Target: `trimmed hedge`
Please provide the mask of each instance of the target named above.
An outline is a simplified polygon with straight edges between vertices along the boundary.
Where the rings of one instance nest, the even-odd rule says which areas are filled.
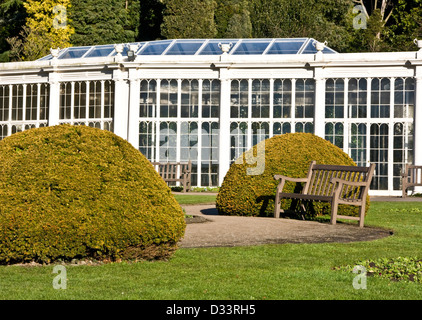
[[[225,177],[216,199],[216,207],[219,213],[225,215],[254,216],[273,216],[275,194],[278,183],[273,177],[277,174],[293,177],[306,177],[311,160],[315,160],[319,164],[348,165],[356,165],[352,159],[338,147],[326,140],[309,133],[291,133],[275,136],[259,143],[265,145],[264,156],[265,162],[259,161],[248,165],[247,154],[259,157],[258,150],[264,150],[257,145],[243,154],[230,168]],[[308,216],[316,216],[330,213],[331,207],[330,203],[312,202],[308,204]],[[358,216],[358,207],[352,206],[340,205],[338,214],[345,215]],[[283,210],[296,209],[291,207],[292,200],[284,198],[281,202]],[[287,192],[294,192],[297,184],[288,181],[283,188]],[[247,174],[248,167],[251,173],[259,173],[258,163],[263,166],[261,174]],[[367,197],[367,211],[369,206],[369,197]]]
[[[106,260],[131,259],[157,259],[169,257],[177,247],[177,242],[183,237],[185,228],[184,213],[167,186],[146,158],[128,142],[111,132],[85,126],[60,125],[23,131],[6,138],[0,142],[0,263],[8,263],[34,261],[41,262],[87,258]]]

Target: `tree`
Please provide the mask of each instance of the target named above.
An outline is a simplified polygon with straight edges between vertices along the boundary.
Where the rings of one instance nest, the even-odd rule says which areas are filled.
[[[214,14],[216,6],[216,2],[213,0],[161,0],[165,6],[163,17],[163,22],[161,26],[161,32],[162,36],[169,39],[173,39],[177,38],[181,39],[186,38],[212,38],[216,36],[217,31],[214,19]]]
[[[351,0],[299,0],[295,1],[285,0],[254,0],[251,9],[251,18],[253,30],[252,36],[256,38],[264,38],[268,37],[285,38],[310,37],[314,38],[320,41],[328,41],[330,47],[342,52],[349,47],[350,36],[346,31],[348,12],[352,10]]]
[[[138,38],[140,41],[161,39],[161,25],[163,22],[163,16],[164,4],[159,0],[142,0],[140,4],[140,18],[139,33]]]
[[[249,1],[245,0],[217,0],[217,4],[215,12],[215,22],[217,30],[217,38],[252,38],[252,25],[250,17],[250,10]]]
[[[415,46],[413,42],[415,38],[422,39],[422,0],[399,0],[395,10],[392,16],[392,21],[391,25],[392,37],[391,45],[393,50],[398,51],[402,51],[415,50]]]
[[[0,4],[0,54],[0,61],[4,62],[9,61],[10,57],[10,50],[11,48],[8,40],[19,36],[19,34],[22,30],[22,28],[25,24],[26,16],[26,12],[23,6],[23,0],[3,0]]]
[[[27,12],[28,16],[26,20],[26,24],[27,30],[23,40],[23,60],[34,60],[49,54],[50,48],[65,48],[70,46],[70,37],[74,30],[68,24],[67,10],[70,6],[70,0],[26,0],[23,4]]]
[[[390,32],[388,27],[388,23],[395,9],[394,4],[392,0],[352,0],[359,7],[359,11],[365,16],[367,26],[359,35],[355,33],[355,37],[361,40],[363,47],[361,51],[379,51],[388,49],[385,43],[385,39],[389,36]]]
[[[71,38],[72,44],[76,46],[96,45],[118,43],[134,42],[138,35],[139,13],[140,2],[136,0],[72,0],[72,6],[70,10],[71,24],[75,31]]]

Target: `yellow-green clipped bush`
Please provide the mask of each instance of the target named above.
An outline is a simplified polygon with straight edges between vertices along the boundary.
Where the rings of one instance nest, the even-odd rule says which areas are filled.
[[[262,142],[243,154],[236,162],[232,164],[224,179],[216,200],[216,207],[219,213],[225,215],[256,216],[273,216],[275,194],[278,183],[273,177],[277,174],[298,178],[306,177],[311,160],[315,160],[319,164],[346,165],[356,165],[352,159],[339,148],[328,141],[309,133],[291,133],[275,136]],[[308,205],[308,214],[312,216],[330,213],[331,207],[329,203],[315,202]],[[358,216],[358,207],[341,205],[337,214]],[[293,192],[298,187],[296,183],[287,182],[284,187],[284,192]],[[281,207],[286,210],[291,209],[291,200],[283,198]],[[258,161],[251,161],[253,155]],[[369,198],[368,196],[366,210],[369,206]],[[263,162],[261,157],[266,157]],[[261,154],[257,153],[261,150]]]
[[[61,125],[28,130],[8,137],[0,142],[0,263],[8,263],[32,261],[49,262],[60,260],[91,258],[102,260],[135,259],[156,259],[169,257],[175,249],[185,230],[184,213],[167,186],[146,158],[125,140],[110,132],[85,126]]]

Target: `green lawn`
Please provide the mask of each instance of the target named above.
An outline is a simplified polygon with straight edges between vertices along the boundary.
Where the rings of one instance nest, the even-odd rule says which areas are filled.
[[[367,277],[367,289],[354,289],[353,280],[356,275],[350,272],[333,270],[336,266],[353,265],[362,260],[372,259],[421,256],[422,238],[422,203],[372,202],[366,221],[367,225],[384,227],[395,230],[394,236],[374,241],[343,244],[330,243],[324,244],[289,244],[226,248],[179,249],[168,262],[113,263],[93,266],[65,266],[68,280],[66,289],[53,289],[53,279],[58,275],[52,273],[53,266],[26,267],[18,266],[0,266],[0,299],[135,299],[162,300],[193,299],[197,300],[220,299],[275,299],[359,299],[422,299],[422,283],[394,281],[377,277]]]

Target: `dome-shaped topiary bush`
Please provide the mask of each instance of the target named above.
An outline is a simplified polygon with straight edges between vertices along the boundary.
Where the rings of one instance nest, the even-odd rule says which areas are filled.
[[[232,164],[224,179],[216,200],[216,207],[219,213],[225,215],[258,216],[273,216],[275,194],[278,183],[273,176],[277,174],[298,178],[306,176],[311,161],[314,160],[319,164],[348,165],[356,165],[352,159],[339,148],[328,141],[309,133],[290,133],[275,136],[260,143],[244,153],[236,162]],[[316,202],[308,204],[308,215],[313,216],[330,213],[331,207],[330,203]],[[339,205],[338,214],[345,215],[358,216],[358,207]],[[284,187],[284,192],[294,192],[297,185],[288,181]],[[285,210],[290,209],[292,200],[288,199],[281,199],[281,208]],[[367,197],[367,210],[369,206],[369,197]]]
[[[23,131],[6,138],[0,142],[0,263],[23,262],[27,261],[48,262],[63,260],[90,258],[102,260],[135,259],[159,259],[169,257],[175,249],[185,230],[184,213],[167,186],[146,158],[125,140],[110,132],[85,126],[60,125]]]

